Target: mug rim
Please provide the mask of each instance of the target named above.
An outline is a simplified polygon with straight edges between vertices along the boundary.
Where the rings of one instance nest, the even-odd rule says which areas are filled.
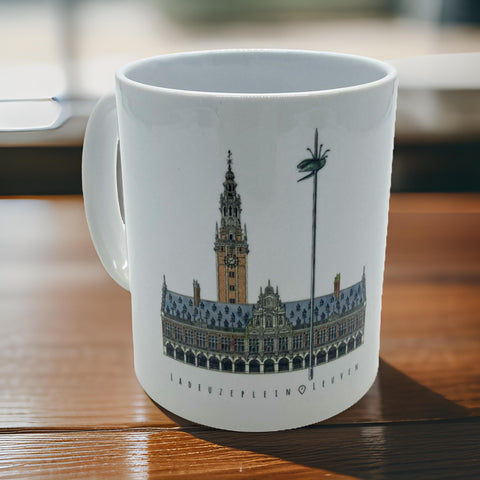
[[[304,49],[241,48],[240,48],[233,49],[219,49],[179,52],[152,56],[140,59],[126,64],[117,70],[115,76],[117,82],[147,92],[152,92],[183,96],[229,98],[250,98],[254,99],[267,98],[280,98],[320,96],[362,91],[380,86],[396,80],[398,75],[395,67],[387,62],[366,56],[327,51],[320,51]],[[209,55],[213,56],[224,54],[242,55],[249,54],[275,54],[298,55],[310,55],[314,57],[322,57],[339,58],[363,63],[382,70],[384,75],[377,79],[357,84],[332,88],[294,91],[270,92],[232,92],[186,89],[155,85],[132,79],[128,76],[133,70],[145,65],[160,61],[166,61],[191,57],[192,58]]]

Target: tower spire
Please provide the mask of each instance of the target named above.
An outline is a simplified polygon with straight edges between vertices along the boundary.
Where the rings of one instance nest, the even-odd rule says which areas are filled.
[[[221,227],[241,228],[241,200],[240,196],[237,192],[237,184],[235,180],[235,175],[232,169],[232,165],[233,159],[231,150],[228,150],[227,161],[228,168],[225,174],[225,181],[223,182],[224,190],[220,197]]]
[[[246,230],[243,230],[241,222],[241,198],[237,191],[237,185],[232,167],[233,159],[232,150],[227,150],[227,168],[223,185],[224,189],[220,196],[219,208],[221,216],[220,222],[216,227],[214,248],[217,260],[217,275],[218,297],[219,302],[232,303],[246,303],[247,296],[246,273],[247,265],[248,245],[246,237]]]

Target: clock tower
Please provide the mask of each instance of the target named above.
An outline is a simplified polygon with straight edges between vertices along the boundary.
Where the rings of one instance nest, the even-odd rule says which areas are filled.
[[[242,229],[241,220],[241,197],[236,191],[237,184],[232,169],[232,154],[229,149],[227,160],[228,167],[225,175],[224,190],[220,197],[220,210],[221,216],[220,227],[217,222],[216,228],[214,249],[216,256],[218,302],[227,303],[247,303],[247,261],[248,249],[246,225]]]

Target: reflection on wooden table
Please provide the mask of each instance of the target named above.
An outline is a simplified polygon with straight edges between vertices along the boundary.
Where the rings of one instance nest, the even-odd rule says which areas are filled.
[[[186,422],[158,409],[142,391],[134,376],[130,320],[130,296],[107,276],[94,252],[85,222],[81,197],[4,198],[0,203],[0,407],[0,476],[23,478],[54,475],[64,477],[159,477],[256,478],[479,478],[480,338],[480,194],[396,195],[392,196],[383,305],[380,371],[376,383],[363,399],[347,411],[321,424],[288,432],[252,434],[231,433],[209,429]]]

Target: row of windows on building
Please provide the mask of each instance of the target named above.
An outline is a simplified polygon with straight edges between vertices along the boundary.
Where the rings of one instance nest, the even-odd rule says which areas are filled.
[[[308,347],[310,339],[309,332],[298,333],[291,336],[275,337],[264,337],[263,339],[256,337],[249,338],[246,345],[246,339],[242,336],[225,336],[208,333],[204,331],[188,328],[170,321],[164,320],[164,333],[165,337],[190,346],[194,346],[212,351],[233,352],[244,353],[247,345],[249,353],[259,353],[261,345],[266,353],[277,351],[282,352],[287,352],[291,350],[298,351]],[[314,345],[319,346],[336,340],[354,332],[362,326],[362,316],[357,316],[335,325],[331,325],[327,328],[321,329],[315,332]],[[289,339],[292,339],[290,344]]]
[[[234,255],[237,253],[243,253],[243,249],[242,247],[238,247],[234,248],[231,247],[226,250],[225,247],[221,246],[217,248],[219,252],[226,252],[231,254]],[[230,234],[229,240],[233,240],[233,234]],[[239,234],[237,240],[240,241],[241,241],[241,237]],[[227,258],[223,258],[224,262],[226,259]]]
[[[262,373],[288,371],[306,368],[309,366],[309,353],[304,356],[297,355],[291,359],[284,357],[276,361],[270,358],[265,359],[263,362],[257,359],[253,359],[248,362],[241,358],[234,360],[228,357],[221,359],[213,355],[208,358],[205,354],[201,353],[196,354],[191,350],[184,351],[180,346],[176,348],[169,342],[166,343],[165,352],[168,356],[180,361],[199,367],[215,370],[229,371],[236,373],[244,373],[248,370],[249,373]],[[332,346],[327,350],[322,349],[313,356],[313,364],[317,365],[332,361],[359,347],[362,343],[363,339],[362,335],[358,333],[357,337],[350,338],[348,342],[342,342],[338,347]]]

